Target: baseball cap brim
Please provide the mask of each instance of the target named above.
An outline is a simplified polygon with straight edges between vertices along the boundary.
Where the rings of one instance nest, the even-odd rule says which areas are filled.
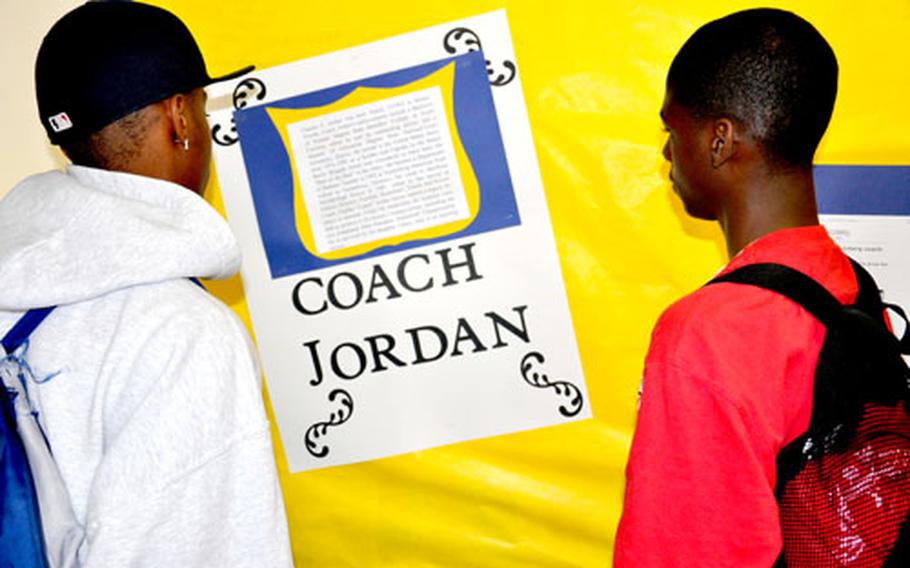
[[[227,74],[215,77],[210,77],[206,85],[209,85],[214,83],[226,81],[240,77],[247,74],[255,69],[255,65],[249,65],[242,68]]]

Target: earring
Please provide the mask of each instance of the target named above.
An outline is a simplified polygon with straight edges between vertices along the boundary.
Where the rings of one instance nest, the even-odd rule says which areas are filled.
[[[184,138],[182,143],[184,151],[188,151],[189,149],[189,142],[188,138]]]

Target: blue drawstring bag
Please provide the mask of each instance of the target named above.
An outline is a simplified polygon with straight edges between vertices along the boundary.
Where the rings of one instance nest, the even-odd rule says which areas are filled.
[[[4,353],[0,363],[0,411],[2,415],[0,422],[0,568],[59,568],[77,566],[76,553],[83,534],[75,520],[67,494],[28,396],[28,381],[32,378],[30,369],[24,359],[28,337],[54,308],[28,311],[0,341]]]
[[[1,390],[2,420],[0,430],[0,497],[0,566],[12,568],[47,568],[47,563],[37,497],[33,480],[24,446],[17,430],[16,415],[13,405],[13,397],[4,386]]]

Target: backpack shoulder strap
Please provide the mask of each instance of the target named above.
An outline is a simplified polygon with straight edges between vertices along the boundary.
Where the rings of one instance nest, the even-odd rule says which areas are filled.
[[[53,311],[54,307],[39,308],[30,310],[24,314],[0,341],[6,354],[12,353],[21,346],[21,345],[45,318]]]
[[[801,305],[829,329],[837,314],[844,308],[832,294],[815,280],[801,272],[781,264],[767,263],[758,263],[745,266],[715,278],[708,283],[730,282],[755,285],[778,293]],[[899,317],[905,321],[905,330],[902,337],[897,339],[901,353],[910,355],[910,320],[900,306],[883,302],[879,288],[872,276],[855,259],[850,259],[857,280],[858,292],[852,307],[864,313],[877,322],[882,322],[886,307],[890,312],[892,317]]]
[[[876,282],[866,269],[859,263],[851,258],[850,260],[857,280],[858,288],[858,293],[854,305],[868,314],[877,316],[883,313],[885,306],[882,300],[881,293]]]
[[[858,283],[859,291],[855,304],[856,307],[871,315],[883,314],[887,307],[890,318],[898,317],[904,321],[904,331],[902,337],[898,338],[901,354],[910,355],[910,322],[904,310],[898,305],[884,302],[881,296],[881,292],[873,278],[859,263],[851,259]]]
[[[730,282],[758,286],[783,295],[810,312],[827,330],[816,373],[815,408],[834,409],[829,415],[841,417],[848,416],[857,400],[888,400],[905,399],[910,406],[910,376],[900,353],[906,353],[905,346],[909,333],[899,340],[886,325],[883,302],[874,280],[864,269],[854,262],[859,289],[855,303],[844,306],[816,280],[794,269],[778,264],[759,264],[747,265],[716,278],[708,283]],[[811,424],[826,427],[831,421],[826,418],[817,418],[814,410]],[[870,379],[859,382],[850,380],[850,376],[861,376]],[[871,377],[882,377],[877,382]],[[865,354],[858,357],[857,351]],[[903,316],[899,308],[897,314]]]
[[[727,282],[753,285],[779,293],[800,305],[827,327],[844,307],[831,293],[815,280],[799,271],[781,264],[767,263],[758,263],[744,266],[735,270],[712,279],[708,284]]]

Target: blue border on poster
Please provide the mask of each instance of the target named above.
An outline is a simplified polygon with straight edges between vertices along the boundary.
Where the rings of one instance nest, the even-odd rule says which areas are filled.
[[[815,167],[814,175],[819,213],[826,214],[865,215],[910,215],[910,166],[879,166],[821,165]]]
[[[487,67],[481,51],[467,54],[408,68],[238,111],[234,115],[260,232],[273,279],[489,231],[520,225],[520,219],[488,78]],[[290,159],[278,131],[266,112],[266,106],[276,108],[312,108],[326,105],[339,100],[359,87],[392,88],[406,85],[429,75],[454,61],[455,65],[453,101],[454,118],[463,147],[475,173],[480,192],[479,210],[472,224],[457,233],[432,239],[409,241],[392,246],[384,246],[364,254],[344,259],[328,260],[313,255],[302,244],[296,228],[293,200],[293,177]]]

